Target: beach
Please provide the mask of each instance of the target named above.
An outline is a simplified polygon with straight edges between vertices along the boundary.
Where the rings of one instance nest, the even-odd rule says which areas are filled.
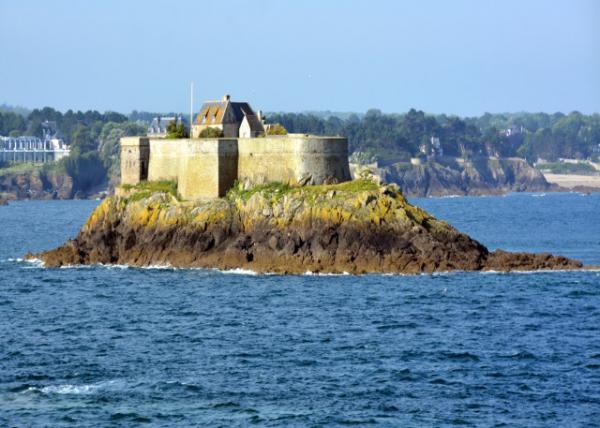
[[[560,174],[544,173],[544,176],[547,181],[552,184],[556,184],[563,188],[572,189],[578,187],[595,188],[600,190],[600,175],[586,175],[564,174]]]

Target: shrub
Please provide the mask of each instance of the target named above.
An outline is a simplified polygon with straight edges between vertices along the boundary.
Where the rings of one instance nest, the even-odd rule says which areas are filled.
[[[177,124],[176,120],[172,120],[167,126],[167,133],[166,138],[171,139],[188,138],[189,135],[183,123]]]
[[[287,135],[288,133],[287,129],[280,124],[279,123],[275,123],[268,126],[266,134],[269,135]]]
[[[223,132],[221,129],[212,127],[207,127],[200,132],[199,137],[200,138],[219,138],[223,137]]]

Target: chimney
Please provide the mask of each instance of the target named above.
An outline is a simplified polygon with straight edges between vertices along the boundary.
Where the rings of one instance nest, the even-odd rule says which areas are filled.
[[[228,101],[230,100],[230,96],[229,94],[225,94],[222,99],[222,101]]]

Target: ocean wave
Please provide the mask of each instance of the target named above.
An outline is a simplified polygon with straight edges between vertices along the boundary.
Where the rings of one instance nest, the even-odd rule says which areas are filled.
[[[26,259],[18,257],[16,258],[8,258],[1,261],[1,262],[6,263],[12,263],[21,264],[25,265],[26,270],[27,269],[44,267],[44,262],[40,259],[36,258]]]
[[[600,269],[596,268],[575,270],[567,269],[545,270],[546,269],[531,270],[523,270],[501,271],[496,270],[466,271],[461,270],[428,272],[410,273],[390,272],[380,273],[352,274],[346,271],[340,273],[314,272],[309,270],[299,275],[304,276],[331,276],[333,277],[344,276],[445,276],[476,273],[486,275],[504,275],[517,274],[521,275],[534,274],[577,272],[582,272],[599,273]],[[120,270],[137,269],[144,270],[171,270],[175,271],[184,270],[211,272],[227,275],[266,276],[286,275],[281,273],[271,272],[258,272],[250,269],[240,268],[226,269],[195,267],[176,267],[167,263],[144,266],[137,266],[125,264],[106,264],[99,263],[88,265],[61,265],[59,269],[87,270],[99,268],[111,270],[115,269]],[[30,259],[16,258],[7,258],[2,262],[26,264],[25,269],[35,269],[44,268],[45,264],[41,259],[35,258]]]
[[[60,269],[75,269],[73,270],[82,269],[90,269],[99,268],[111,270],[115,269],[120,270],[134,269],[157,270],[173,270],[178,269],[172,266],[167,264],[163,265],[135,266],[130,265],[126,264],[110,264],[96,263],[98,264],[82,265],[68,265],[60,266]]]
[[[228,269],[223,270],[221,269],[214,268],[209,270],[223,274],[244,275],[254,276],[263,275],[268,275],[268,273],[266,274],[260,274],[257,272],[252,270],[240,268]],[[207,270],[205,269],[200,269],[203,270]],[[269,275],[273,275],[272,273]]]
[[[308,270],[303,274],[301,275],[306,276],[347,276],[351,274],[345,271],[344,271],[340,273],[333,273],[317,272],[313,272],[309,270]],[[355,274],[355,276],[359,276],[359,274]]]
[[[71,384],[51,385],[40,387],[31,386],[23,392],[28,393],[56,394],[83,395],[89,395],[118,383],[114,381],[105,381],[92,384],[87,384],[77,385]]]
[[[539,269],[535,270],[521,270],[503,271],[489,270],[477,272],[481,274],[504,275],[518,274],[519,275],[542,274],[569,273],[574,273],[572,272],[583,273],[596,273],[600,272],[600,269],[556,269],[552,270],[546,269]]]

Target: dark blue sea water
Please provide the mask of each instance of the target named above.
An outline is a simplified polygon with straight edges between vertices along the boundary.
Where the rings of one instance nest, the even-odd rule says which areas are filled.
[[[598,426],[600,422],[600,272],[573,272],[503,274],[461,273],[414,276],[262,276],[201,270],[141,269],[118,267],[46,269],[18,260],[24,253],[53,247],[74,235],[97,203],[93,201],[17,202],[0,209],[0,426],[126,426],[144,424],[151,426],[365,426]],[[558,194],[517,194],[499,197],[420,199],[413,201],[489,246],[512,250],[551,251],[600,265],[600,195]]]

